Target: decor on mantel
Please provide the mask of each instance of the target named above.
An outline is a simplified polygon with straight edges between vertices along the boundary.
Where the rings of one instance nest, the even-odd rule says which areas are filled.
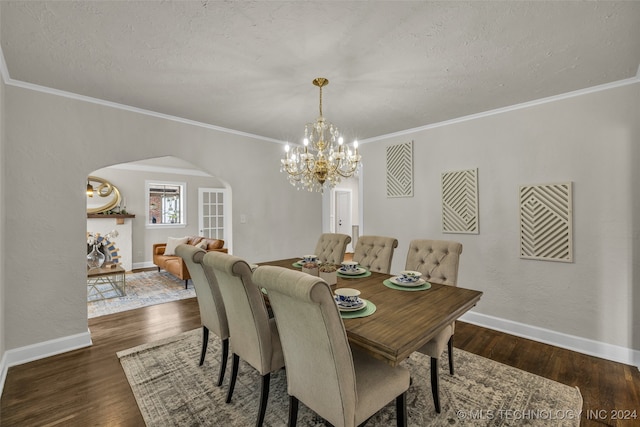
[[[309,191],[323,192],[326,184],[330,189],[343,179],[356,175],[359,168],[361,157],[358,153],[358,143],[354,140],[353,151],[349,148],[344,146],[344,138],[339,134],[338,128],[324,118],[322,110],[322,88],[330,83],[328,79],[320,77],[313,80],[313,84],[318,87],[320,92],[319,100],[319,116],[315,123],[308,123],[305,127],[304,147],[296,145],[292,148],[287,142],[285,149],[285,157],[281,161],[281,172],[287,172],[290,183],[299,189],[303,188]]]
[[[87,245],[91,246],[92,250],[87,254],[87,264],[90,269],[101,268],[107,259],[107,253],[109,256],[109,261],[117,261],[118,257],[117,254],[117,250],[112,240],[120,234],[115,229],[104,235],[99,233],[87,232]],[[102,251],[101,248],[105,248]]]
[[[102,267],[106,258],[106,257],[98,248],[98,244],[93,244],[93,248],[91,252],[87,256],[87,264],[89,269],[93,269]]]

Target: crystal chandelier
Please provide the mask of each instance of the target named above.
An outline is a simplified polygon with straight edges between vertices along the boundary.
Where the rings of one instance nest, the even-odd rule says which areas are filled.
[[[320,89],[319,104],[319,116],[315,123],[308,123],[305,127],[304,146],[295,145],[292,149],[287,142],[285,149],[285,156],[281,161],[281,172],[287,172],[289,181],[298,189],[303,188],[309,191],[323,192],[326,183],[329,188],[333,187],[343,179],[350,177],[358,172],[361,157],[358,153],[358,142],[354,141],[352,150],[344,145],[342,137],[339,133],[338,128],[324,118],[322,111],[322,88],[330,82],[325,78],[315,78],[312,83]]]

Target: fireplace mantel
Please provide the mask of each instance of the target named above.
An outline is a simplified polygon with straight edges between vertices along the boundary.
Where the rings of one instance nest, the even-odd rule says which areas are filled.
[[[104,219],[115,218],[117,224],[124,224],[124,219],[129,218],[135,218],[135,214],[87,214],[87,218],[96,219]]]
[[[133,258],[132,247],[132,233],[133,219],[136,215],[126,214],[87,214],[87,232],[96,233],[103,236],[115,230],[119,235],[112,241],[117,249],[117,253],[119,257],[119,264],[127,271],[131,271]],[[115,218],[116,224],[113,224],[113,222]]]

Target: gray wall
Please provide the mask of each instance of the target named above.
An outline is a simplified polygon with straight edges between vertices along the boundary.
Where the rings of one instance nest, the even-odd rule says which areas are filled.
[[[6,217],[5,242],[12,251],[5,255],[5,350],[87,332],[85,243],[86,211],[84,190],[87,175],[103,167],[152,157],[175,156],[194,164],[204,171],[225,181],[233,189],[233,211],[247,214],[247,224],[235,223],[233,232],[235,252],[255,262],[296,256],[314,247],[321,229],[321,199],[318,194],[296,191],[279,171],[281,145],[214,130],[7,85],[5,89],[5,159],[4,179],[14,185],[6,186],[3,201]],[[255,158],[265,167],[254,168],[245,166]]]
[[[410,240],[419,236],[460,240],[464,245],[459,284],[486,292],[475,312],[625,348],[640,349],[640,196],[635,185],[639,181],[640,139],[640,83],[416,132],[412,134],[361,145],[367,169],[362,175],[363,233],[396,236],[400,241],[392,270],[401,270]],[[296,256],[314,247],[322,225],[320,195],[295,191],[278,170],[282,147],[277,144],[16,87],[2,85],[0,149],[4,150],[0,167],[0,263],[0,301],[3,313],[0,317],[0,350],[9,350],[87,332],[85,257],[85,176],[104,167],[136,160],[170,155],[186,160],[229,184],[233,192],[233,215],[247,214],[247,224],[234,221],[234,252],[254,262]],[[574,264],[524,260],[518,258],[518,185],[574,181]],[[478,167],[480,192],[480,235],[441,234],[440,222],[440,172]],[[385,146],[411,139],[415,141],[415,197],[406,199],[385,198]],[[247,159],[259,159],[261,167],[246,168]]]
[[[4,355],[5,347],[5,266],[4,254],[5,252],[5,201],[4,179],[5,148],[5,116],[4,112],[5,96],[5,85],[3,79],[0,77],[0,361]]]
[[[367,165],[363,183],[364,215],[364,233],[396,236],[400,242],[391,271],[403,269],[410,240],[417,238],[456,240],[464,244],[458,285],[483,291],[484,296],[474,311],[507,320],[628,348],[640,349],[640,306],[639,243],[640,239],[638,174],[640,133],[640,83],[629,85],[420,131],[412,134],[364,144],[361,151]],[[573,181],[574,263],[525,260],[519,258],[519,232],[518,189],[520,185],[551,183]],[[442,234],[441,229],[441,172],[471,169],[479,169],[480,234]],[[385,147],[414,139],[414,198],[385,198]]]

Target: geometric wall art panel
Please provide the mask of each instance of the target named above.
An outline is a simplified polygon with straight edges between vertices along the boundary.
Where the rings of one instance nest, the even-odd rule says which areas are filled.
[[[477,169],[459,171],[442,173],[442,231],[445,233],[458,233],[479,234],[478,202],[478,184]]]
[[[520,257],[528,259],[569,262],[573,262],[572,227],[572,182],[565,183],[523,186],[520,187]]]
[[[411,142],[390,146],[386,150],[386,171],[387,197],[391,198],[398,197],[413,197],[413,140]]]

